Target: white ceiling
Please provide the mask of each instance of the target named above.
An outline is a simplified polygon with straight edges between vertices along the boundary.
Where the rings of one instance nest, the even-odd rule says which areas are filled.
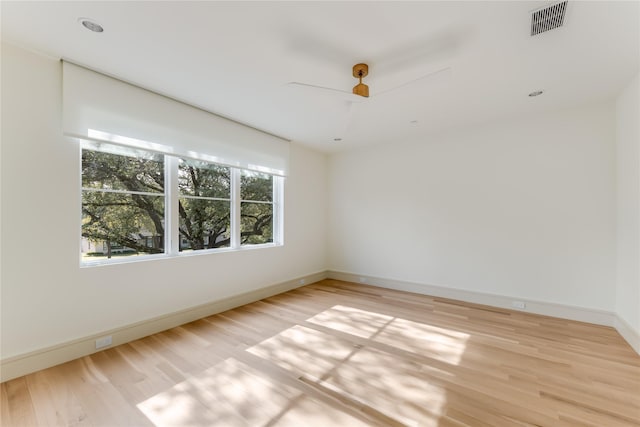
[[[1,2],[3,40],[60,58],[64,58],[266,131],[330,153],[367,144],[389,143],[447,129],[544,110],[564,108],[614,97],[638,71],[640,60],[640,2],[586,2],[570,0],[564,27],[530,38],[530,11],[553,2],[527,1],[499,2],[45,2]],[[361,61],[370,65],[370,74],[365,80],[373,94],[449,66],[451,70],[349,108],[349,103],[341,99],[294,89],[285,83],[295,81],[347,90],[358,82],[351,75],[351,65]],[[78,23],[78,17],[90,17],[104,27],[104,33],[91,33]],[[546,93],[531,99],[527,93],[541,88]]]

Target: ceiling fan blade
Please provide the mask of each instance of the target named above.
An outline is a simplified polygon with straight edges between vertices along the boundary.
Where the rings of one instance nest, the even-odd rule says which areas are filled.
[[[326,87],[320,86],[297,82],[290,82],[285,85],[294,88],[298,90],[303,90],[309,93],[318,94],[322,94],[355,103],[365,102],[366,98],[356,95],[350,92],[345,91]]]
[[[427,74],[394,87],[376,93],[371,96],[375,97],[392,92],[405,87],[419,82],[428,80],[433,79],[437,77],[447,77],[451,75],[451,67],[446,67],[441,69]]]

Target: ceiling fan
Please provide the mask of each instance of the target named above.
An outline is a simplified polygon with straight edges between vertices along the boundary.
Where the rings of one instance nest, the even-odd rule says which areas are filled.
[[[431,72],[393,87],[369,95],[369,86],[363,83],[362,79],[368,75],[369,71],[368,65],[364,63],[359,63],[353,66],[352,73],[354,77],[358,79],[358,84],[352,88],[351,92],[344,90],[298,82],[290,82],[286,85],[301,91],[305,91],[310,95],[324,94],[341,100],[346,108],[342,122],[335,131],[334,141],[342,141],[343,136],[347,134],[353,116],[355,112],[355,106],[361,104],[374,97],[377,99],[380,96],[388,94],[402,88],[439,77],[449,76],[451,72],[451,67],[442,68]]]
[[[351,92],[339,89],[298,82],[290,82],[286,85],[293,87],[317,93],[321,92],[330,95],[337,96],[347,101],[357,103],[362,102],[371,97],[375,97],[392,92],[404,87],[441,75],[450,74],[452,67],[447,67],[434,71],[385,90],[377,92],[371,95],[369,93],[369,86],[363,83],[361,80],[369,74],[369,68],[367,63],[359,63],[353,66],[352,72],[353,76],[359,80],[358,84],[354,86]]]

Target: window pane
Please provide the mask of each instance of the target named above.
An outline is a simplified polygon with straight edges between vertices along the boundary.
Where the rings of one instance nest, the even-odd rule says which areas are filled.
[[[271,202],[273,198],[273,178],[271,175],[259,173],[251,171],[243,170],[241,176],[241,199],[249,201],[266,201]]]
[[[108,257],[119,255],[147,254],[164,253],[164,196],[146,196],[96,191],[82,191],[82,250],[83,256],[95,258]]]
[[[230,194],[231,178],[230,168],[218,165],[200,161],[180,159],[179,164],[179,188],[180,194],[194,196],[221,198],[230,199]]]
[[[230,201],[224,201],[200,199],[180,198],[179,203],[180,227],[179,231],[180,243],[179,247],[180,251],[187,250],[197,250],[226,247],[230,247],[230,232],[231,230]]]
[[[107,189],[159,193],[164,193],[164,163],[162,155],[149,153],[144,157],[137,157],[83,149],[82,154],[82,184],[84,188]]]
[[[260,244],[273,242],[273,205],[268,203],[259,203],[241,202],[241,244]]]

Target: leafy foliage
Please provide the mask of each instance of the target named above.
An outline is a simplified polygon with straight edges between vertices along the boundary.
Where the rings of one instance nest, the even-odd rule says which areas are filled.
[[[178,183],[180,194],[188,197],[181,197],[179,201],[179,209],[180,225],[179,229],[180,239],[180,250],[191,249],[196,250],[210,248],[226,247],[230,246],[231,219],[230,212],[231,172],[230,168],[204,162],[180,159],[178,172],[179,176]]]
[[[241,176],[241,199],[244,201],[259,201],[272,202],[273,198],[273,180],[270,175],[249,171],[243,170]]]
[[[143,253],[162,253],[164,249],[164,167],[162,156],[147,158],[129,156],[90,150],[82,150],[82,180],[83,184],[82,203],[83,222],[82,227],[82,236],[93,241],[105,241],[107,248],[107,256],[111,257],[111,248],[115,245],[130,248]],[[157,195],[144,195],[110,191],[125,191],[151,193]]]
[[[250,203],[253,202],[273,202],[273,178],[268,175],[250,171],[242,171],[241,180],[241,244],[257,244],[273,242],[273,209],[271,203]]]
[[[273,242],[272,215],[272,204],[263,204],[242,202],[241,207],[241,244],[259,244]]]

